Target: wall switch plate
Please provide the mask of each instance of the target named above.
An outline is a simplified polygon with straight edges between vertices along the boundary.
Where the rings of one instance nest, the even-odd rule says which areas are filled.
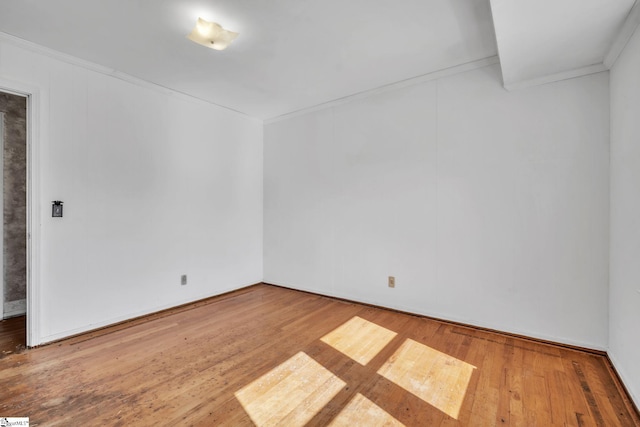
[[[388,279],[388,285],[390,288],[394,288],[395,286],[395,277],[393,276],[389,276]]]
[[[53,201],[52,204],[52,217],[63,217],[63,202],[61,201]]]
[[[182,275],[181,278],[181,285],[187,285],[187,275]]]

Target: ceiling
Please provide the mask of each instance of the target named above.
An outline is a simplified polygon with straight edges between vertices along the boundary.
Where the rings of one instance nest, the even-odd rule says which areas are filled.
[[[604,60],[633,5],[635,0],[537,0],[533,1],[491,0],[491,4],[504,83],[507,88],[558,75],[558,77],[579,75],[580,70],[605,71]]]
[[[497,55],[499,45],[505,83],[524,80],[602,61],[619,27],[633,4],[633,0],[490,0],[459,0],[404,0],[400,2],[381,0],[218,0],[214,1],[194,0],[3,0],[0,4],[0,31],[17,37],[261,119],[272,118],[400,81]],[[197,45],[186,38],[198,17],[215,21],[240,34],[226,51],[216,51]],[[492,10],[497,24],[494,33]]]

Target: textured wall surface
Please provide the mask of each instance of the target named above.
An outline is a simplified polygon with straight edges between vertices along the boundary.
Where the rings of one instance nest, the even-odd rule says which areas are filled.
[[[26,98],[5,93],[0,93],[0,112],[4,113],[4,151],[3,158],[4,202],[4,239],[3,246],[5,287],[4,292],[4,302],[26,299]]]
[[[73,64],[52,52],[38,53],[38,47],[0,38],[0,80],[9,87],[33,93],[34,127],[39,130],[33,146],[38,150],[38,216],[39,248],[32,303],[39,308],[30,314],[30,345],[37,345],[160,310],[227,292],[262,281],[262,188],[262,121],[127,77],[115,77],[99,67]],[[64,200],[64,218],[51,218],[51,200]],[[181,274],[188,275],[188,285],[181,285]]]
[[[609,142],[608,74],[602,73],[512,92],[504,91],[499,66],[495,65],[383,93],[268,124],[264,130],[264,281],[319,293],[580,346],[606,349],[608,325],[608,180]],[[387,287],[387,275],[396,277],[396,288]]]
[[[640,177],[640,93],[640,30],[636,30],[611,70],[611,202],[610,305],[609,356],[623,380],[636,405],[640,407],[640,341],[637,328],[640,324],[640,248],[640,193],[637,188]]]

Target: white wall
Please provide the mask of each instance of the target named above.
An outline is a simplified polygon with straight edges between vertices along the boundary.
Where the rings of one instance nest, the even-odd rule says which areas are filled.
[[[502,89],[499,66],[495,65],[267,124],[265,128],[264,225],[264,281],[297,288],[512,332],[599,349],[607,349],[608,319],[608,214],[609,139],[608,74],[602,73],[511,93]],[[387,275],[396,275],[396,289],[387,288]]]
[[[609,355],[626,385],[636,404],[640,406],[640,314],[640,77],[640,30],[636,30],[634,35],[618,59],[611,71],[611,219],[610,302]]]
[[[3,39],[0,43],[0,78],[25,83],[40,90],[41,206],[41,288],[40,335],[43,342],[139,315],[220,293],[262,281],[262,123],[218,107],[145,85],[132,83],[25,48]],[[50,218],[51,200],[64,200],[64,218]],[[180,274],[188,274],[188,286],[180,286]]]

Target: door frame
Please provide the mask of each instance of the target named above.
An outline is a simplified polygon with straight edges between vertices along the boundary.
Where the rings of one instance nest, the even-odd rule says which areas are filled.
[[[0,77],[0,91],[26,97],[27,103],[27,157],[26,161],[27,179],[27,216],[26,220],[27,232],[26,240],[27,250],[26,268],[27,272],[26,297],[27,326],[26,331],[26,343],[29,348],[40,344],[40,251],[41,225],[40,182],[40,110],[41,103],[40,89],[32,85]]]

